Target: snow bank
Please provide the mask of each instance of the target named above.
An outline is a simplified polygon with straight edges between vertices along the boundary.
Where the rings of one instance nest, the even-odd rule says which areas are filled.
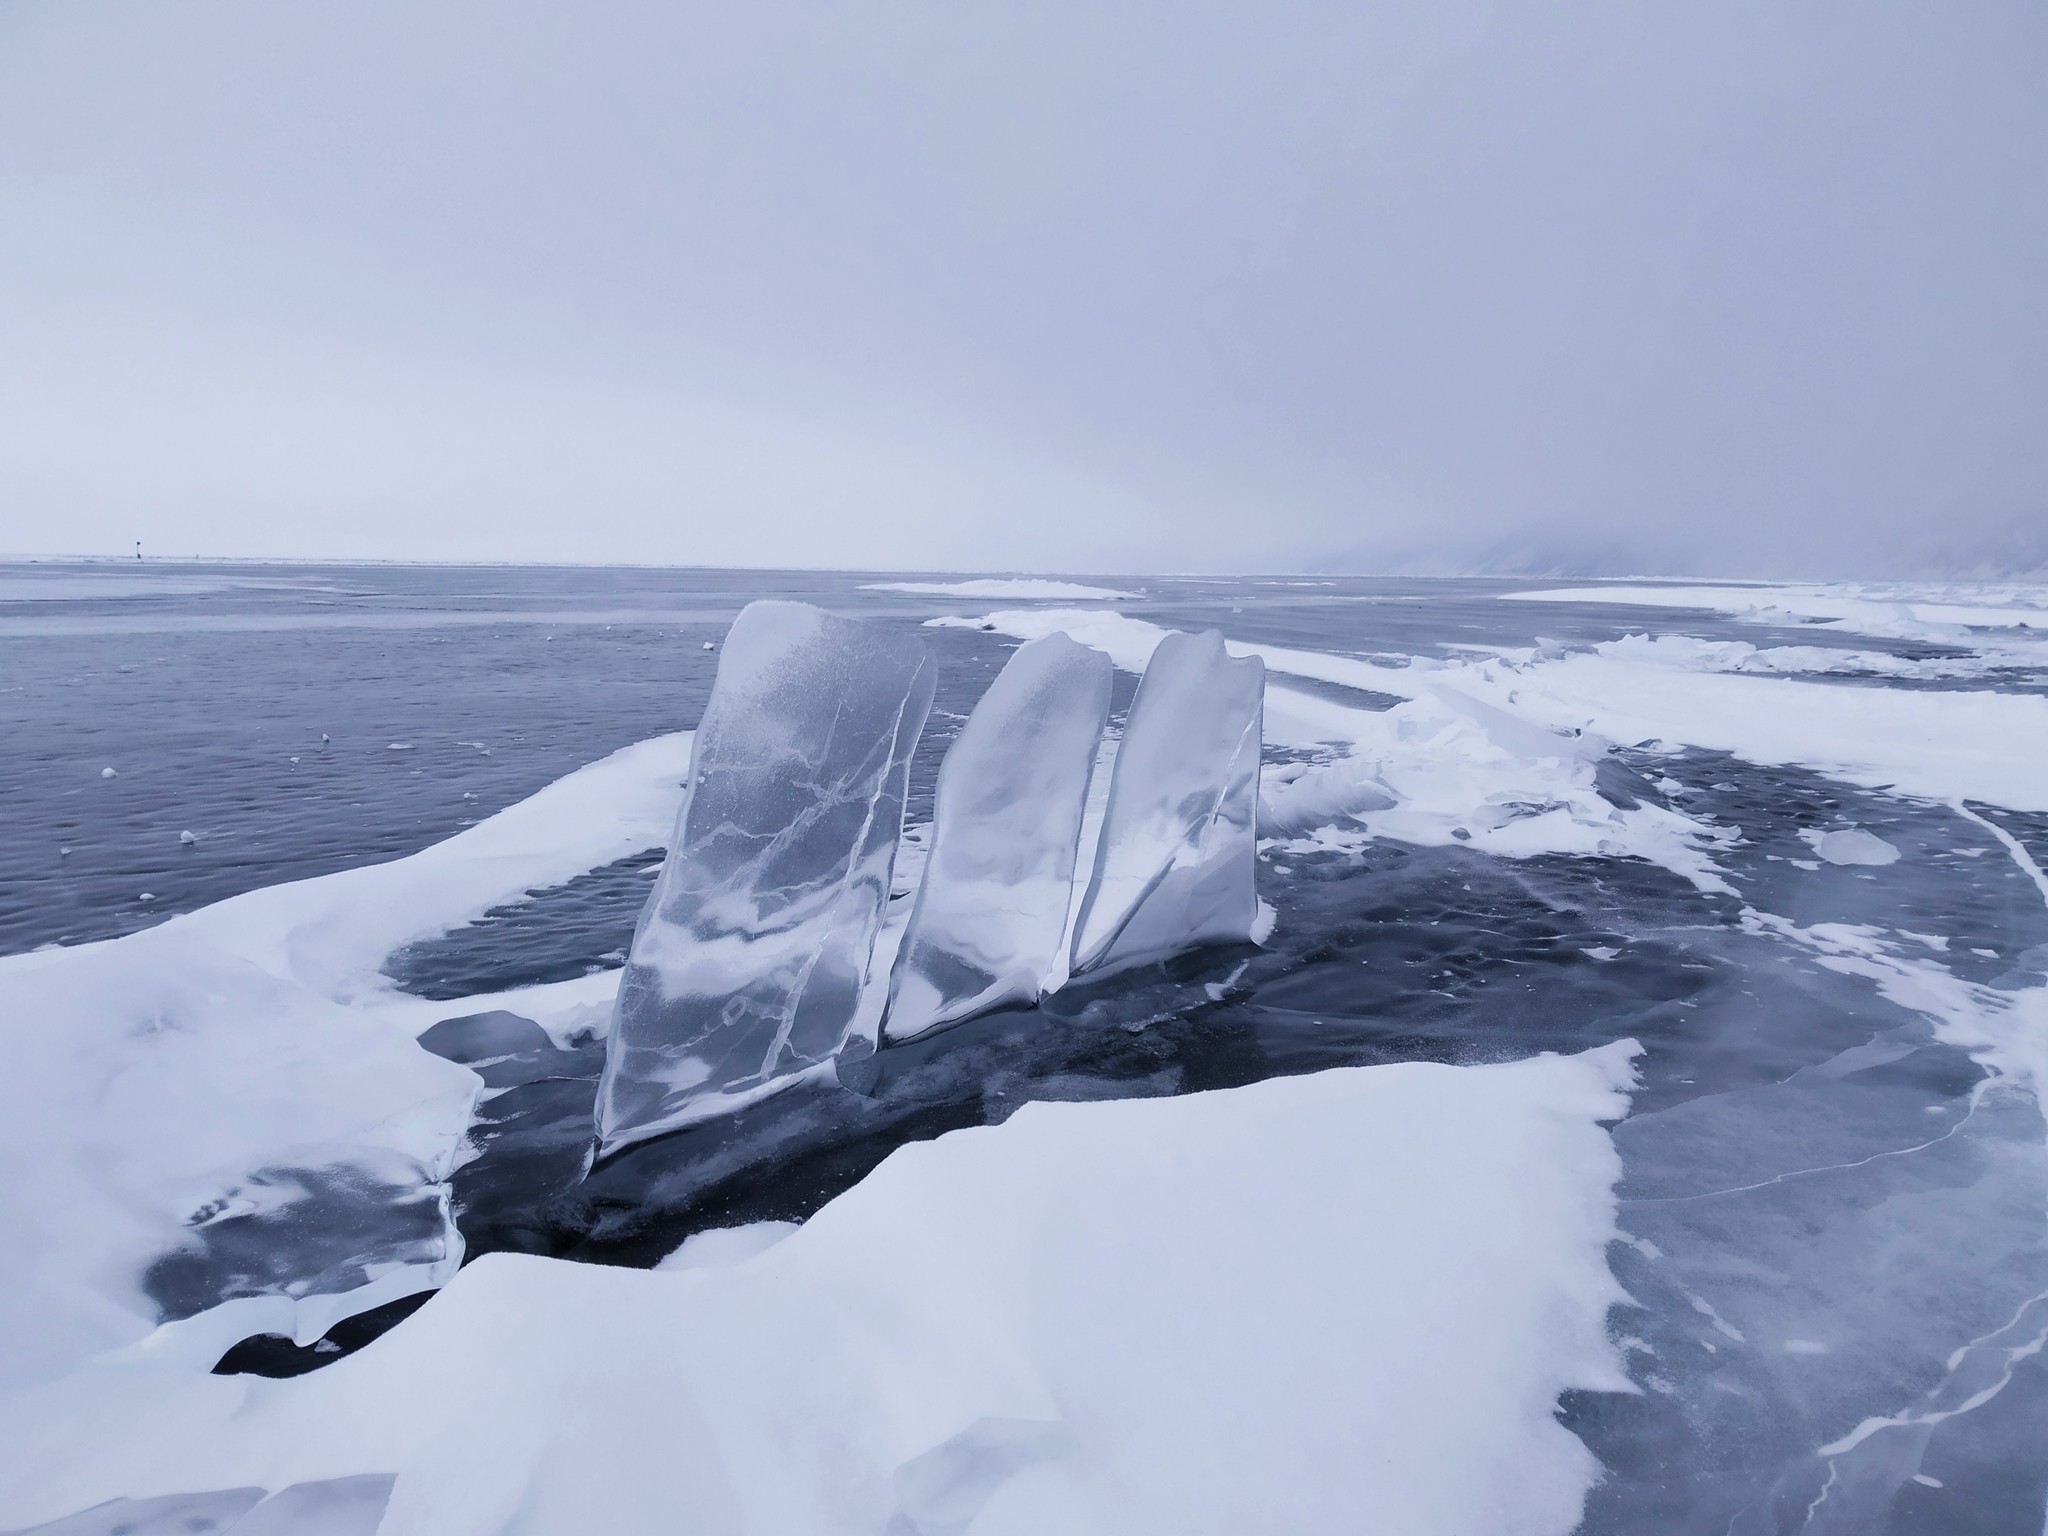
[[[1709,586],[1617,584],[1501,594],[1506,600],[1585,603],[1712,610],[1755,622],[1777,624],[1811,622],[1864,634],[1913,639],[1965,638],[1973,628],[2025,628],[2048,631],[2048,587],[2020,585],[1984,586],[1973,584],[1862,584]]]
[[[1608,743],[1530,720],[1466,685],[1483,674],[1477,663],[1394,666],[1289,648],[1232,641],[1231,655],[1259,657],[1278,678],[1265,691],[1265,742],[1320,755],[1325,761],[1269,777],[1262,828],[1290,839],[1289,847],[1340,846],[1377,835],[1430,846],[1460,843],[1506,858],[1545,854],[1641,856],[1710,891],[1728,890],[1709,853],[1727,834],[1654,804],[1619,807],[1599,793],[1594,774]],[[1004,610],[976,619],[939,618],[930,624],[988,628],[1029,639],[1060,630],[1104,651],[1122,669],[1141,672],[1167,630],[1113,611]],[[1406,701],[1385,712],[1352,707],[1285,686],[1290,675],[1401,697]]]
[[[1748,673],[1765,675],[1820,674],[1890,677],[1917,680],[1979,679],[1995,667],[2015,660],[1999,650],[1984,654],[1907,657],[1888,653],[1813,646],[1758,646],[1742,641],[1709,641],[1688,636],[1634,634],[1593,646],[1595,654],[1689,670]]]
[[[1591,729],[1622,743],[1653,740],[1727,751],[1759,764],[1804,766],[1851,782],[1936,800],[1961,797],[2020,810],[2048,811],[2048,697],[2016,693],[1885,688],[1693,671],[1620,656],[1592,654],[1547,661],[1491,661],[1460,668],[1459,685],[1545,727]]]
[[[1560,1534],[1573,1528],[1598,1466],[1553,1414],[1563,1389],[1629,1390],[1603,1322],[1621,1295],[1605,1265],[1619,1161],[1600,1123],[1623,1114],[1632,1041],[1576,1056],[1470,1068],[1418,1064],[1346,1069],[1167,1100],[1027,1105],[1007,1122],[900,1148],[861,1184],[756,1257],[661,1274],[494,1254],[467,1269],[417,1316],[366,1350],[312,1376],[277,1382],[108,1366],[0,1401],[0,1526],[52,1519],[109,1498],[397,1473],[381,1536],[573,1533],[1074,1533],[1242,1536],[1243,1531]]]
[[[1591,652],[1555,658],[1531,650],[1447,663],[1420,658],[1405,668],[1272,646],[1230,643],[1232,654],[1260,656],[1282,680],[1268,689],[1267,741],[1287,746],[1340,743],[1348,753],[1381,760],[1388,784],[1412,763],[1409,779],[1439,811],[1421,824],[1372,819],[1374,830],[1411,840],[1441,841],[1443,816],[1553,797],[1597,822],[1606,819],[1583,774],[1512,767],[1501,755],[1535,765],[1576,750],[1545,741],[1592,737],[1625,744],[1653,741],[1727,751],[1759,764],[1803,766],[1856,783],[1935,800],[1965,798],[2021,810],[2048,810],[2048,697],[1980,690],[1893,689],[1699,670],[1700,642],[1603,644]],[[1481,841],[1468,819],[1455,821],[1490,851],[1632,852],[1696,877],[1698,862],[1685,852],[1711,835],[1694,822],[1616,813],[1606,850],[1559,821],[1555,840],[1524,826],[1512,838]],[[1028,638],[1060,628],[1108,652],[1119,667],[1136,670],[1164,630],[1125,615],[1074,610],[1013,610],[978,618],[928,621],[986,627]],[[1410,703],[1382,713],[1356,710],[1285,690],[1290,674],[1405,697]],[[1462,772],[1455,738],[1462,699],[1490,709],[1480,733],[1488,743]]]
[[[461,1256],[441,1189],[459,1151],[478,1081],[469,1070],[419,1050],[411,1037],[451,1009],[396,995],[378,969],[396,946],[458,926],[493,906],[665,841],[675,814],[691,738],[685,733],[638,744],[591,765],[448,840],[401,860],[248,893],[119,940],[0,958],[0,1035],[9,1065],[0,1086],[0,1232],[0,1383],[36,1378],[107,1350],[138,1345],[209,1363],[239,1336],[281,1330],[309,1342],[349,1311],[443,1283]],[[264,1224],[266,1273],[248,1274],[212,1251],[239,1231]],[[559,986],[549,1017],[586,1013],[605,977]],[[151,1291],[147,1273],[169,1256],[181,1267],[180,1306]]]
[[[980,578],[957,582],[911,582],[863,584],[863,590],[960,597],[1059,600],[1094,599],[1134,599],[1142,597],[1140,593],[1076,583],[1036,578]]]

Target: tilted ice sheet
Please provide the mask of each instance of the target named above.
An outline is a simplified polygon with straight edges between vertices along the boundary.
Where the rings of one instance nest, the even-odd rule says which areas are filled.
[[[685,733],[644,742],[590,765],[456,836],[406,858],[248,893],[118,940],[0,958],[0,1025],[10,1062],[0,1087],[0,1215],[0,1383],[38,1378],[123,1347],[207,1366],[230,1344],[254,1332],[284,1332],[310,1344],[338,1317],[445,1281],[462,1252],[445,1207],[445,1180],[459,1150],[479,1081],[471,1071],[420,1050],[411,1038],[450,1008],[394,994],[379,968],[394,947],[464,923],[493,906],[661,842],[674,817],[691,738]],[[573,1015],[604,977],[543,991]]]
[[[636,932],[620,989],[596,1110],[601,1149],[608,1152],[730,1105],[831,1060],[848,1045],[889,890],[911,758],[933,696],[936,666],[922,642],[800,603],[763,600],[743,609],[725,640],[716,684],[697,732],[689,790],[663,869]]]
[[[1189,948],[1250,939],[1257,916],[1256,841],[1264,667],[1256,658],[1232,659],[1218,631],[1169,634],[1155,647],[1128,714],[1092,870],[1072,945],[1072,970],[1106,972],[1159,959]]]
[[[1603,1318],[1621,1296],[1605,1265],[1619,1165],[1602,1123],[1624,1113],[1630,1043],[1584,1054],[1470,1068],[1417,1064],[1344,1069],[1169,1099],[1025,1106],[1006,1122],[900,1148],[860,1184],[756,1257],[669,1274],[489,1254],[377,1345],[310,1376],[278,1382],[104,1366],[48,1388],[0,1398],[0,1528],[56,1518],[111,1497],[283,1485],[369,1473],[397,1474],[380,1536],[693,1532],[697,1536],[876,1536],[880,1531],[1220,1536],[1267,1530],[1351,1536],[1363,1512],[1401,1536],[1561,1536],[1573,1527],[1598,1466],[1554,1415],[1560,1391],[1625,1387]]]
[[[908,932],[895,962],[885,1031],[903,1040],[1007,1002],[1032,1003],[1059,957],[1075,878],[1077,846],[1091,778],[1110,704],[1112,668],[1108,657],[1059,634],[1028,642],[1017,650],[984,695],[947,753],[938,779],[929,853]]]

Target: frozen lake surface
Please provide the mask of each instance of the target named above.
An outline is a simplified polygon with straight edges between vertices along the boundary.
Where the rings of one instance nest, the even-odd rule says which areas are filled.
[[[0,1091],[0,1531],[104,1509],[83,1530],[497,1530],[1898,1532],[2040,1532],[2048,1502],[2048,1147],[2035,1084],[2048,1065],[2048,596],[2034,588],[1543,584],[1471,580],[1064,578],[568,569],[34,564],[0,570],[0,1013],[11,1069]],[[948,742],[1018,642],[1061,631],[1111,656],[1113,728],[1163,633],[1216,629],[1267,670],[1259,892],[1278,917],[1264,944],[1210,948],[879,1049],[866,1091],[807,1084],[584,1168],[612,990],[671,825],[727,625],[758,597],[793,597],[923,639],[938,658],[937,694],[908,787],[914,850]]]

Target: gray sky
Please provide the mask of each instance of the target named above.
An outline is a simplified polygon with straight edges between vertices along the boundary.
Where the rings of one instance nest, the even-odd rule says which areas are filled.
[[[1518,560],[1569,567],[1849,575],[2048,556],[2048,12],[2037,0],[1640,0],[976,4],[467,0],[0,0],[0,549],[299,555],[1119,570],[1225,570]]]

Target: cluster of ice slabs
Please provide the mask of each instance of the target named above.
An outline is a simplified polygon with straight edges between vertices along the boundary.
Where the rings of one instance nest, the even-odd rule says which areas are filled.
[[[1057,633],[1019,647],[963,726],[941,769],[927,858],[877,1030],[862,1011],[902,830],[908,765],[932,701],[935,665],[922,642],[794,602],[752,603],[734,622],[693,751],[690,787],[664,865],[636,932],[617,1001],[596,1108],[600,1155],[716,1114],[811,1073],[845,1068],[886,1039],[906,1040],[998,1007],[1028,1005],[1071,975],[1119,971],[1198,946],[1248,940],[1256,923],[1256,806],[1264,676],[1260,660],[1230,658],[1218,633],[1168,635],[1159,645],[1129,711],[1092,852],[1083,848],[1090,789],[1108,725],[1112,669],[1109,657]]]

